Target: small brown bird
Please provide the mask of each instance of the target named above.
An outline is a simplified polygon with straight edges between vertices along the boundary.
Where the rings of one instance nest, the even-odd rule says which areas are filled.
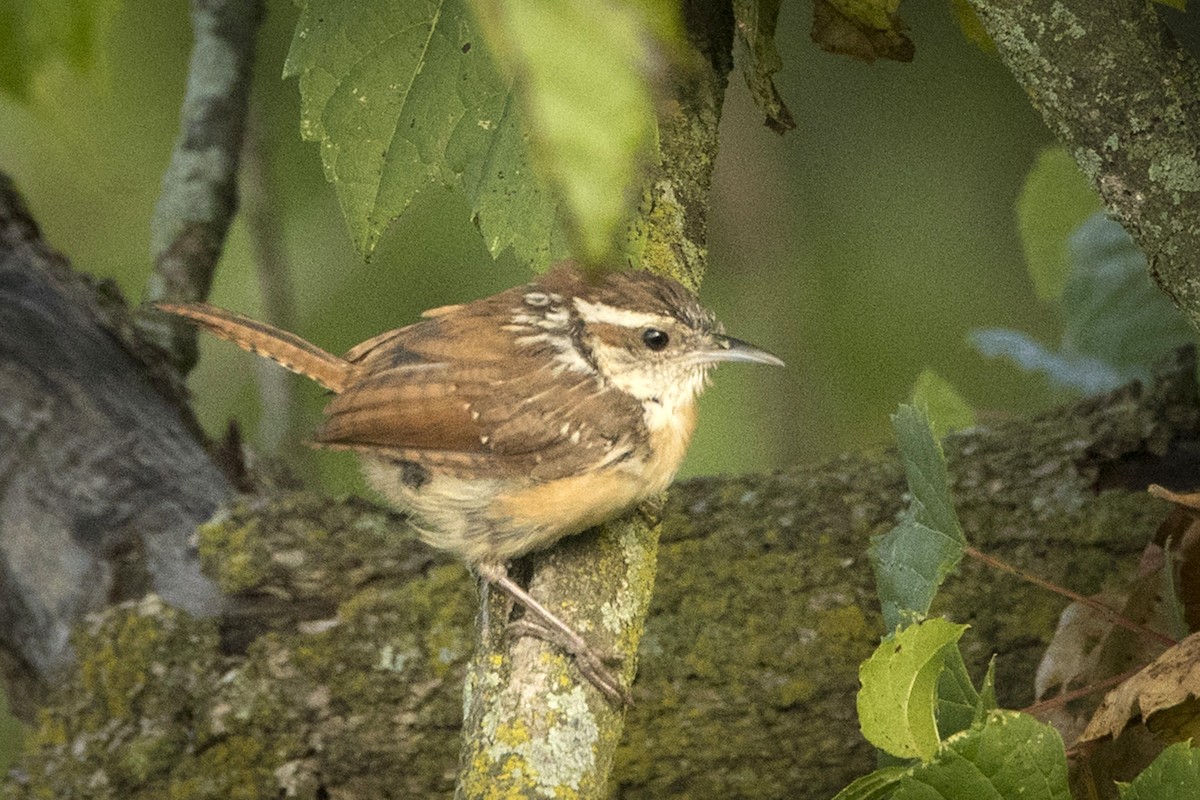
[[[582,673],[611,699],[626,699],[626,691],[576,632],[507,576],[506,562],[600,523],[665,490],[682,461],[695,425],[694,399],[706,385],[708,371],[719,362],[738,361],[783,366],[777,357],[730,337],[690,291],[677,282],[640,271],[613,272],[593,281],[567,263],[523,286],[472,302],[426,310],[423,321],[370,338],[339,358],[290,333],[208,304],[160,304],[158,308],[187,318],[212,333],[308,377],[335,393],[313,440],[318,446],[358,451],[368,480],[389,502],[416,515],[423,540],[434,547],[452,551],[474,566],[482,577],[526,607],[550,638],[574,654]]]

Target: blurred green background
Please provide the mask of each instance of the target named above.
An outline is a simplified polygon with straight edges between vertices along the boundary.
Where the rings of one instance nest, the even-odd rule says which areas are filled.
[[[1025,175],[1051,138],[1001,63],[965,40],[947,3],[910,3],[902,10],[918,49],[914,64],[866,64],[822,53],[809,40],[811,2],[785,3],[778,36],[785,66],[778,83],[799,124],[783,138],[766,129],[738,74],[733,74],[725,109],[710,221],[710,267],[701,293],[733,334],[776,352],[789,364],[786,370],[725,366],[702,401],[701,426],[684,471],[688,475],[773,469],[884,441],[890,436],[888,413],[909,396],[918,374],[928,366],[953,383],[976,409],[1024,414],[1055,399],[1044,380],[974,353],[965,340],[972,328],[1003,326],[1053,341],[1062,325],[1053,306],[1037,301],[1024,265],[1013,206]],[[191,36],[184,4],[129,0],[117,6],[101,45],[102,67],[86,75],[55,65],[39,74],[31,104],[0,98],[0,167],[14,175],[50,241],[80,269],[111,278],[135,301],[149,271],[148,224],[176,132]],[[388,233],[370,264],[356,256],[315,148],[298,137],[298,85],[279,77],[298,10],[287,0],[269,0],[252,100],[268,234],[280,250],[296,282],[299,333],[337,353],[382,330],[412,321],[423,308],[479,297],[521,282],[529,274],[510,257],[491,260],[470,223],[465,202],[445,190],[427,189]],[[232,417],[268,453],[312,427],[323,401],[320,390],[300,381],[301,406],[294,424],[276,419],[260,398],[261,364],[232,346],[206,339],[191,385],[202,422],[217,435]],[[232,233],[211,299],[254,316],[261,312],[252,239],[241,219]],[[364,491],[346,456],[307,453],[303,471],[320,474],[335,490]]]

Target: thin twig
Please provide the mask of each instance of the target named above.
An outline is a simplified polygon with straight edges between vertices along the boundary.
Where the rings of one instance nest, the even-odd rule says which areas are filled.
[[[245,126],[257,32],[264,13],[262,0],[192,0],[191,11],[194,39],[185,94],[180,113],[181,125],[151,224],[151,255],[155,268],[147,282],[143,298],[146,302],[203,300],[207,297],[227,232],[237,208],[237,173]],[[139,320],[139,327],[146,338],[164,350],[183,375],[197,363],[196,329],[179,318],[149,310]]]
[[[1106,689],[1124,682],[1144,669],[1146,665],[1141,665],[1126,672],[1080,688],[1080,689],[1035,703],[1021,710],[1025,713],[1036,715],[1053,708],[1065,705],[1076,700]]]
[[[1179,643],[1170,637],[1127,618],[1114,609],[1092,598],[1087,597],[1019,569],[996,557],[985,554],[970,545],[964,548],[965,554],[999,570],[1009,573],[1035,585],[1084,605],[1109,619],[1116,625],[1167,646],[1173,646]]]
[[[281,245],[284,237],[278,214],[272,213],[265,159],[263,134],[260,116],[252,111],[243,152],[242,184],[243,214],[253,251],[264,316],[267,321],[286,330],[294,330],[297,318],[295,290],[287,257]],[[257,372],[262,409],[259,431],[259,443],[264,452],[280,455],[281,448],[288,450],[289,460],[300,453],[295,403],[297,376],[263,360]]]

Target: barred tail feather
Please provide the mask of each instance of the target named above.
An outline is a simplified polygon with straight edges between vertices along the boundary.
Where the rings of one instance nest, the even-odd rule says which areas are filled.
[[[157,303],[156,308],[188,319],[199,327],[248,351],[272,360],[289,370],[305,376],[336,393],[342,392],[349,384],[356,368],[349,362],[315,346],[296,335],[250,318],[206,303]]]

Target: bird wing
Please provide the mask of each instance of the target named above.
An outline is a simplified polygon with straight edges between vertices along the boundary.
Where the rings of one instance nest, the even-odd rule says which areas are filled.
[[[315,442],[323,446],[385,453],[462,475],[486,472],[500,476],[528,475],[542,481],[579,473],[599,463],[620,461],[631,453],[643,428],[641,406],[608,384],[593,370],[569,369],[554,360],[552,348],[496,328],[495,309],[473,304],[451,309],[410,326],[385,333],[352,349],[345,358],[357,367],[359,377],[328,403],[324,424],[316,431]]]

